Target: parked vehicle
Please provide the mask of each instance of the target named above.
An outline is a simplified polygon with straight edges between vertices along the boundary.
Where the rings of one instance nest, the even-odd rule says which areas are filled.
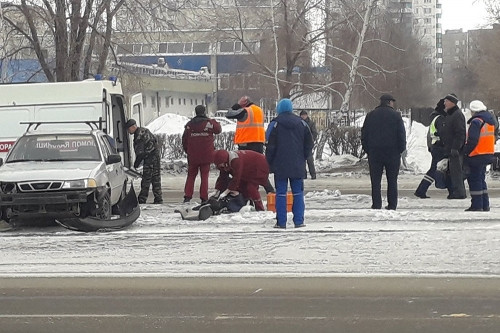
[[[1,218],[8,222],[18,217],[32,217],[41,215],[54,217],[60,224],[71,229],[90,231],[101,229],[118,229],[129,225],[139,217],[140,209],[133,189],[127,194],[127,177],[121,157],[114,146],[114,140],[102,130],[96,129],[98,124],[87,122],[86,126],[94,127],[94,129],[80,130],[70,130],[65,127],[76,123],[45,122],[29,124],[31,129],[17,140],[4,160],[0,158],[0,199]],[[58,124],[59,130],[48,128]],[[121,215],[113,218],[113,213]]]
[[[4,84],[0,84],[0,157],[4,157],[17,139],[26,131],[26,125],[20,124],[22,122],[73,122],[65,125],[65,129],[86,129],[85,121],[99,122],[100,129],[113,138],[118,152],[122,157],[122,161],[125,167],[129,168],[135,158],[131,141],[124,125],[129,118],[134,118],[139,126],[143,126],[142,95],[138,94],[130,98],[128,107],[120,83],[113,77],[108,80],[101,80],[101,76],[97,76],[97,79],[74,82]],[[57,130],[61,124],[54,124],[48,127]]]

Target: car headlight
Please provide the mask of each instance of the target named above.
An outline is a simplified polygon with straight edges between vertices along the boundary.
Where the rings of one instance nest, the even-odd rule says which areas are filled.
[[[96,188],[97,186],[95,179],[91,178],[87,178],[89,179],[81,179],[77,180],[65,181],[62,187],[62,188],[66,189],[70,189],[91,188]]]

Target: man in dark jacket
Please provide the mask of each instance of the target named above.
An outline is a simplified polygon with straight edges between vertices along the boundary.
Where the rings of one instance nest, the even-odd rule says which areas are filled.
[[[134,168],[138,168],[143,161],[143,170],[141,184],[141,190],[138,196],[139,203],[144,204],[147,199],[150,185],[152,185],[152,190],[154,197],[154,204],[159,204],[163,203],[161,185],[161,174],[160,157],[156,137],[146,128],[138,127],[134,119],[129,119],[125,125],[129,133],[134,135],[134,149],[136,156],[134,164]]]
[[[430,186],[435,180],[435,176],[437,168],[437,163],[444,158],[444,146],[440,138],[444,125],[445,117],[447,114],[444,108],[444,99],[441,99],[437,104],[434,112],[432,112],[430,116],[431,122],[428,131],[428,149],[432,156],[431,165],[429,169],[424,176],[416,190],[414,195],[420,198],[429,198],[427,195],[427,191]]]
[[[197,174],[200,172],[201,181],[200,186],[200,199],[203,202],[208,200],[208,184],[210,165],[213,161],[214,147],[214,135],[221,133],[221,126],[217,121],[206,116],[206,108],[202,105],[197,105],[195,109],[196,116],[187,123],[182,138],[182,142],[183,148],[187,155],[188,165],[188,170],[184,193],[184,203],[189,202],[192,198],[194,189],[194,185]]]
[[[310,129],[312,135],[313,141],[313,146],[316,141],[318,134],[315,124],[308,116],[308,112],[304,110],[300,112],[300,117],[306,122]],[[307,167],[308,167],[311,178],[312,179],[316,179],[316,172],[314,162],[314,157],[312,153],[307,159]],[[307,170],[305,170],[305,174],[304,178],[307,178]]]
[[[361,135],[362,146],[364,150],[368,155],[371,184],[372,204],[372,209],[381,209],[382,205],[381,190],[381,178],[385,167],[387,182],[387,197],[388,205],[384,208],[396,211],[398,198],[398,186],[397,182],[401,160],[401,155],[406,148],[406,134],[404,124],[400,113],[393,109],[395,100],[390,94],[385,94],[380,97],[380,105],[367,114],[362,128]]]
[[[304,200],[304,181],[303,183],[305,165],[307,158],[311,155],[313,146],[313,140],[311,132],[307,123],[298,116],[293,113],[293,106],[291,100],[285,98],[278,103],[276,110],[278,115],[269,125],[266,134],[267,141],[266,152],[266,159],[270,166],[270,170],[274,175],[276,191],[276,196],[275,205],[277,222],[275,228],[286,228],[287,218],[287,190],[289,181],[293,196],[293,203],[292,208],[294,227],[305,227],[304,220],[305,205]]]
[[[447,113],[443,130],[441,136],[444,146],[444,151],[445,155],[449,160],[449,176],[447,179],[447,187],[449,192],[448,199],[462,199],[466,198],[465,185],[464,187],[463,162],[463,149],[466,137],[466,125],[465,118],[462,111],[457,107],[458,99],[455,94],[449,94],[444,98],[445,108]]]
[[[485,180],[486,166],[492,162],[494,157],[495,135],[498,126],[497,122],[482,102],[478,100],[475,100],[470,103],[470,109],[473,115],[468,121],[469,127],[467,133],[467,137],[466,144],[464,148],[465,162],[469,168],[469,172],[467,176],[471,198],[471,206],[465,211],[490,211],[489,197]]]
[[[245,200],[252,200],[257,211],[265,211],[259,191],[259,185],[263,186],[267,183],[269,174],[269,167],[263,154],[250,150],[241,150],[235,151],[217,150],[214,154],[214,164],[220,172],[219,176],[216,181],[215,187],[216,191],[214,197],[220,200],[228,195],[236,197],[241,193]]]

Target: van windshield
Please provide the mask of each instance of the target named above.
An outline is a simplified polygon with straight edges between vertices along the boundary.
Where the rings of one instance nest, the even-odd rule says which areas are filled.
[[[101,161],[101,156],[95,139],[92,135],[80,134],[76,135],[68,134],[61,135],[49,134],[22,136],[15,144],[8,156],[6,163],[11,163],[29,161]]]

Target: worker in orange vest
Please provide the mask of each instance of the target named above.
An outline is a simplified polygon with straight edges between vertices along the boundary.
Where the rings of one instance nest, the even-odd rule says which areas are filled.
[[[475,100],[471,102],[469,107],[473,115],[468,121],[469,127],[466,142],[464,149],[465,157],[465,163],[469,168],[469,172],[467,176],[467,180],[471,197],[471,206],[465,211],[489,211],[490,207],[486,181],[485,182],[486,166],[492,162],[494,157],[495,135],[498,123],[491,113],[487,111],[486,107],[480,100]]]
[[[233,105],[232,109],[227,113],[226,117],[232,119],[237,119],[237,125],[234,139],[234,143],[238,145],[238,150],[252,150],[258,152],[263,153],[265,140],[264,113],[260,107],[252,102],[248,96],[242,96],[237,104]]]
[[[248,96],[242,96],[239,100],[237,104],[233,105],[226,115],[227,118],[237,120],[237,124],[235,133],[234,142],[238,147],[239,150],[250,150],[264,154],[265,133],[264,122],[265,118],[263,110],[259,106],[252,102]],[[271,183],[268,181],[267,185],[264,186],[266,193],[275,192],[275,190]]]

